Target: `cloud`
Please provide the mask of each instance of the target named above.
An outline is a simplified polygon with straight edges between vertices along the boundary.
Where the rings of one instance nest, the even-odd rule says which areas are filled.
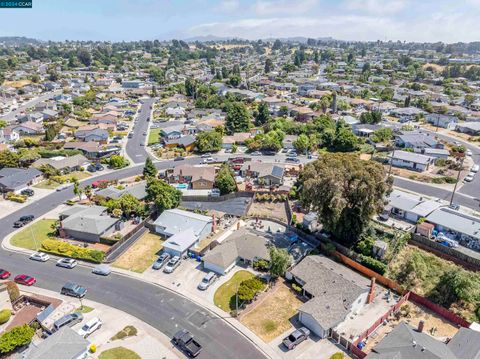
[[[240,1],[238,0],[224,0],[219,3],[219,4],[214,10],[218,12],[225,13],[232,13],[240,9]]]
[[[257,15],[262,16],[269,15],[290,14],[288,15],[302,14],[306,13],[310,11],[318,5],[318,0],[298,0],[293,2],[290,0],[258,0],[251,6],[251,11]]]
[[[389,15],[398,13],[406,8],[408,4],[409,0],[346,0],[344,6],[346,10],[358,12],[367,14],[376,15]]]

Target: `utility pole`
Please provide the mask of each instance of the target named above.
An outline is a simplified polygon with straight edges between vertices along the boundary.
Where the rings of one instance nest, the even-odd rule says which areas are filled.
[[[30,227],[31,234],[35,244],[35,248],[37,252],[38,250],[38,243],[34,234],[32,227],[32,225],[28,226]]]
[[[236,316],[238,316],[238,290],[239,286],[237,282],[236,287]]]
[[[458,184],[461,172],[463,168],[463,165],[465,157],[462,157],[460,164],[460,167],[458,171],[457,177],[453,191],[451,196],[450,203],[450,207],[453,203],[454,197]]]

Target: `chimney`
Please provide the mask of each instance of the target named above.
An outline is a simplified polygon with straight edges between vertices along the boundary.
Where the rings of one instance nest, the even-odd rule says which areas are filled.
[[[375,296],[375,287],[376,279],[372,277],[371,280],[371,286],[370,290],[368,294],[367,300],[367,304],[370,304],[373,300]]]
[[[216,217],[214,212],[212,216],[213,221],[212,228],[212,232],[215,233],[216,231]]]
[[[417,331],[420,333],[422,333],[424,329],[425,322],[422,319],[420,322],[419,320]]]

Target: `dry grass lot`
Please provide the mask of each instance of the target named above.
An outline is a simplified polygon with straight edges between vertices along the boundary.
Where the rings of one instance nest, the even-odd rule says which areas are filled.
[[[287,217],[284,204],[283,202],[258,202],[254,201],[251,206],[247,214],[252,217],[264,217],[275,218],[280,220],[285,221]]]
[[[278,283],[276,290],[269,293],[263,298],[262,302],[257,305],[253,310],[241,317],[241,322],[258,335],[264,342],[269,342],[283,333],[291,327],[290,319],[297,313],[297,309],[303,304],[284,283]]]
[[[140,273],[143,273],[157,259],[158,253],[162,248],[163,239],[159,236],[150,232],[146,232],[142,237],[138,239],[132,247],[131,247],[114,262],[113,266],[129,270]]]

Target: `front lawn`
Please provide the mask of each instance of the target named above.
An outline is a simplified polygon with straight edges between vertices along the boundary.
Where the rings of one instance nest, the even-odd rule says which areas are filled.
[[[123,347],[117,347],[105,351],[103,352],[99,355],[99,359],[141,359],[141,357],[137,354],[135,352]]]
[[[160,142],[160,133],[161,129],[159,128],[152,128],[154,129],[150,129],[148,137],[148,145],[155,144]]]
[[[84,305],[80,307],[78,307],[75,311],[75,312],[79,312],[85,314],[92,312],[94,309],[94,308]]]
[[[153,233],[146,232],[123,254],[113,263],[113,266],[140,273],[143,273],[157,259],[159,251],[163,248],[162,244],[164,240],[159,236]]]
[[[261,303],[252,310],[241,317],[240,321],[259,336],[264,342],[269,342],[286,331],[291,327],[290,319],[295,316],[302,303],[292,291],[283,283],[278,283],[276,289],[271,291]]]
[[[236,309],[236,305],[235,296],[238,285],[242,282],[249,279],[255,277],[252,273],[244,270],[240,270],[234,274],[232,278],[220,286],[215,293],[214,298],[214,304],[218,307],[227,312],[229,312]]]
[[[91,173],[84,171],[77,171],[64,175],[60,176],[64,181],[64,183],[70,182],[70,179],[74,178],[80,181],[87,178],[91,177]],[[34,185],[33,187],[41,189],[54,189],[61,185],[62,183],[51,180],[53,179],[48,179]]]
[[[10,239],[10,243],[17,247],[33,250],[38,250],[42,242],[46,239],[53,237],[55,232],[52,226],[56,221],[52,219],[43,219],[32,224],[27,226],[17,233]]]

